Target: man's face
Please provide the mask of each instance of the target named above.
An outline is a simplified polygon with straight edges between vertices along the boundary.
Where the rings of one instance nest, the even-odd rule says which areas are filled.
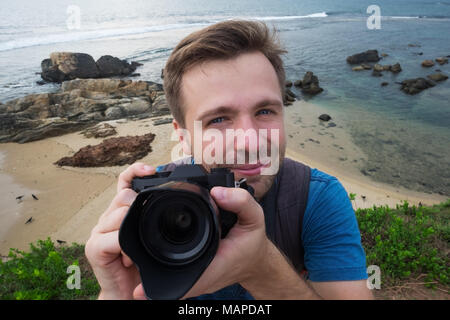
[[[228,167],[234,172],[236,181],[244,177],[255,190],[255,196],[259,199],[269,190],[284,156],[286,144],[283,117],[283,103],[278,80],[275,70],[267,58],[260,52],[244,53],[233,59],[209,61],[196,66],[183,75],[181,93],[185,117],[185,127],[191,136],[192,144],[184,139],[185,147],[193,156],[195,144],[202,147],[203,156],[212,155],[216,161],[202,161],[203,166],[208,169],[215,167]],[[205,133],[212,132],[213,139],[205,139]],[[226,135],[235,131],[235,136],[231,139]],[[179,124],[174,120],[175,129],[180,128]],[[245,160],[237,158],[239,154],[244,156]],[[200,126],[203,137],[198,132]],[[270,174],[265,173],[268,166]],[[196,163],[199,158],[195,157]]]

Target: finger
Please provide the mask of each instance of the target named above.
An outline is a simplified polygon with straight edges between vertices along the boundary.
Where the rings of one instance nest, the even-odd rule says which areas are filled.
[[[121,253],[122,255],[122,264],[127,268],[131,267],[134,264],[132,260],[122,251]]]
[[[106,233],[118,230],[129,209],[129,206],[123,206],[116,209],[109,213],[104,215],[101,217],[97,226],[97,232],[102,233]]]
[[[120,190],[119,192],[113,199],[110,204],[110,205],[106,211],[105,211],[104,215],[108,215],[113,211],[120,207],[126,206],[130,207],[136,198],[137,197],[137,193],[131,189],[127,188]]]
[[[241,188],[235,188],[215,187],[211,189],[211,195],[219,207],[225,210],[233,212],[238,216],[239,225],[252,225],[259,226],[261,223],[264,224],[264,216],[262,208],[246,190]]]
[[[120,255],[121,249],[119,243],[118,235],[118,231],[115,231],[107,233],[97,233],[94,238],[90,238],[86,246],[86,255],[89,261],[95,261],[95,265],[106,265]]]
[[[117,188],[117,192],[119,192],[123,189],[132,187],[131,186],[131,182],[134,177],[140,177],[148,175],[151,175],[155,173],[155,168],[152,167],[143,163],[138,162],[130,166],[124,171],[119,175],[118,183]]]
[[[136,300],[147,300],[147,298],[144,291],[142,284],[139,284],[135,289],[133,292],[133,298]]]

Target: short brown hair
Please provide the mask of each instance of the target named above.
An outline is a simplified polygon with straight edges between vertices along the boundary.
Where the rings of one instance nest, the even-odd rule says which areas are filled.
[[[279,81],[282,97],[284,97],[285,77],[285,73],[281,56],[286,52],[281,46],[275,30],[271,32],[264,22],[240,20],[228,20],[230,21],[220,22],[195,32],[184,38],[174,49],[165,66],[164,73],[164,89],[167,101],[172,114],[182,127],[185,127],[184,114],[182,107],[181,88],[183,74],[191,68],[203,62],[213,60],[234,58],[240,54],[255,51],[263,53],[273,66],[276,72]]]

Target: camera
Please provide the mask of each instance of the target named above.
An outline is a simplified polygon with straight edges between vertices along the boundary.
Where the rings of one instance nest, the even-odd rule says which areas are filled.
[[[220,239],[224,237],[237,221],[237,217],[234,213],[220,209],[210,195],[210,190],[215,186],[244,188],[253,195],[254,191],[243,179],[237,183],[234,178],[234,173],[227,168],[213,168],[209,173],[200,165],[182,165],[169,172],[159,172],[154,175],[133,178],[131,188],[138,194],[128,211],[121,225],[119,232],[119,242],[122,250],[128,255],[138,268],[146,296],[150,299],[180,299],[193,286],[215,256]]]

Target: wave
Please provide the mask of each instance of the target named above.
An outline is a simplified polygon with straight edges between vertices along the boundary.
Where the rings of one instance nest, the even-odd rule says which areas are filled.
[[[292,20],[308,18],[323,18],[328,17],[328,16],[327,12],[322,12],[318,13],[315,13],[307,15],[295,16],[274,16],[256,17],[249,18],[252,19],[264,21],[281,20]]]
[[[84,31],[44,35],[37,37],[33,37],[11,40],[0,43],[0,52],[5,51],[29,47],[61,43],[110,38],[131,35],[135,35],[153,32],[188,28],[209,25],[206,23],[182,23],[176,24],[160,25],[136,28],[112,29]]]

